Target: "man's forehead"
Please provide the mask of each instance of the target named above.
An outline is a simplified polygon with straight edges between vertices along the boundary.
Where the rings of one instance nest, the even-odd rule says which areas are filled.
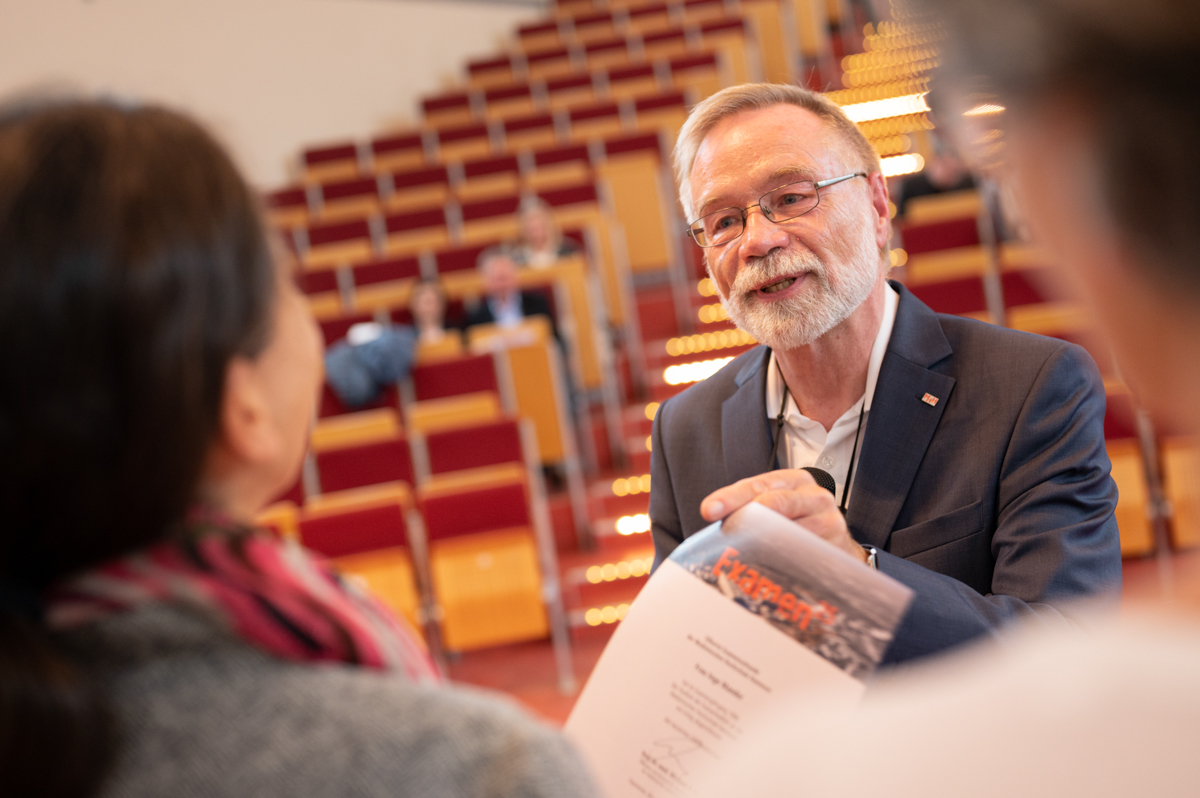
[[[731,192],[774,188],[792,180],[824,178],[833,164],[844,160],[841,146],[825,122],[808,110],[790,105],[777,105],[750,111],[744,111],[722,120],[709,131],[698,148],[691,174],[695,201],[699,204],[709,197],[722,198]]]

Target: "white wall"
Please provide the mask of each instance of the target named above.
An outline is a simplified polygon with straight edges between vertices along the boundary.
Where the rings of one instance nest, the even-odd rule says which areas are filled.
[[[382,129],[401,126],[416,119],[418,99],[464,77],[467,58],[496,54],[501,38],[512,34],[519,23],[539,17],[539,11],[528,7],[431,0],[0,0],[0,97],[35,86],[59,84],[90,92],[106,92],[160,102],[188,111],[209,125],[230,147],[254,184],[271,189],[292,178],[300,148],[316,143],[366,137]]]

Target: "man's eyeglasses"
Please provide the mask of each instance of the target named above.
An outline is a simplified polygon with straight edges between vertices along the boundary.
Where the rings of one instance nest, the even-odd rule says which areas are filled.
[[[793,219],[810,212],[818,206],[820,199],[820,189],[857,177],[867,177],[867,173],[854,173],[817,182],[807,180],[795,182],[775,189],[762,196],[757,204],[741,208],[724,208],[705,215],[690,224],[688,232],[698,246],[705,248],[723,245],[739,237],[744,232],[747,213],[751,208],[759,207],[765,218],[775,223]]]

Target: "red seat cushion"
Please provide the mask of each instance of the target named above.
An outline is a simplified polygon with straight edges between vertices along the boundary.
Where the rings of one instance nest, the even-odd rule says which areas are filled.
[[[519,425],[516,421],[509,420],[495,423],[455,429],[429,434],[426,438],[432,474],[511,462],[523,462]]]
[[[316,454],[317,466],[322,492],[329,492],[400,480],[413,484],[414,480],[411,458],[407,441],[401,438],[393,439],[323,451]]]
[[[514,483],[480,490],[422,499],[421,505],[429,541],[500,529],[530,525],[530,515],[523,483]]]
[[[307,548],[331,558],[391,547],[408,545],[403,510],[398,503],[383,506],[346,512],[318,518],[302,519],[299,524],[301,541]]]

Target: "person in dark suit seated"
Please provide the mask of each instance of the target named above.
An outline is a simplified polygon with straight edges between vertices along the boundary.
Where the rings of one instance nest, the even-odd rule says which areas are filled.
[[[512,249],[504,245],[484,249],[477,259],[477,268],[483,282],[484,295],[477,306],[469,311],[464,322],[464,329],[483,324],[496,324],[502,327],[515,327],[528,317],[542,315],[549,319],[554,337],[558,339],[557,325],[549,304],[541,293],[534,291],[521,291],[518,281],[518,268]]]
[[[1051,627],[1071,625],[1070,603],[1091,596],[1117,597],[1122,577],[1115,511],[1117,496],[1103,437],[1104,388],[1096,365],[1084,350],[1069,343],[933,312],[898,283],[887,281],[889,228],[887,191],[875,150],[835,104],[796,86],[752,84],[725,89],[695,107],[677,139],[675,166],[691,235],[705,253],[708,272],[732,321],[763,343],[660,407],[653,422],[651,518],[658,563],[687,537],[753,499],[783,513],[849,555],[911,587],[916,595],[884,659],[890,663],[927,655],[990,633],[1016,618],[1032,617]],[[818,467],[832,475],[835,493],[818,486],[804,467]]]

